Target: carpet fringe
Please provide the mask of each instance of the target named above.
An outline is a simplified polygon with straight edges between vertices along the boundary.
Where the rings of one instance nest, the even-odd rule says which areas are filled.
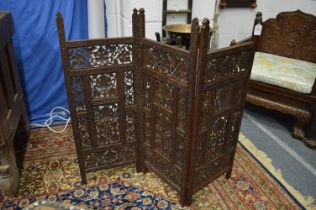
[[[260,162],[277,180],[295,197],[306,209],[315,210],[316,210],[316,206],[314,203],[315,199],[311,196],[305,196],[303,195],[286,181],[283,177],[281,170],[276,168],[273,164],[271,159],[267,156],[267,154],[260,150],[248,139],[244,135],[240,133],[239,138],[239,142],[252,154],[257,158]]]

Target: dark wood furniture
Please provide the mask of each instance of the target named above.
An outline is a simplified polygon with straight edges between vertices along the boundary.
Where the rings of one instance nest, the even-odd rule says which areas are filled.
[[[17,141],[26,141],[29,132],[28,125],[28,118],[26,108],[24,103],[23,94],[21,87],[11,40],[14,33],[14,26],[12,16],[6,12],[0,12],[0,111],[0,185],[0,189],[5,195],[10,196],[14,195],[17,190],[19,182],[19,174],[16,163],[13,145],[17,133],[25,135],[19,135]]]
[[[192,201],[192,194],[224,173],[230,178],[236,148],[241,120],[253,58],[253,42],[248,42],[208,53],[209,31],[209,23],[206,19],[201,27],[195,18],[192,23],[191,47],[189,51],[144,38],[145,32],[144,10],[133,10],[133,37],[72,41],[65,40],[64,27],[61,14],[56,15],[68,97],[71,113],[74,134],[82,180],[86,184],[86,173],[136,162],[137,172],[153,171],[179,192],[181,205],[190,205]]]
[[[316,63],[316,17],[310,14],[306,14],[298,10],[291,12],[283,12],[277,15],[276,19],[269,19],[262,23],[262,14],[258,12],[254,23],[254,27],[259,23],[263,25],[261,37],[253,35],[256,51],[297,59],[314,63]],[[250,82],[247,98],[247,101],[266,108],[276,110],[294,116],[297,120],[293,127],[293,135],[295,138],[303,140],[308,147],[316,147],[316,140],[308,139],[305,138],[304,126],[309,123],[313,115],[315,115],[316,95],[316,87],[315,82],[310,94],[305,94],[268,84],[252,80]]]
[[[256,8],[257,6],[256,0],[220,0],[220,6],[222,9],[226,7],[238,7],[236,8],[243,7],[247,7]]]

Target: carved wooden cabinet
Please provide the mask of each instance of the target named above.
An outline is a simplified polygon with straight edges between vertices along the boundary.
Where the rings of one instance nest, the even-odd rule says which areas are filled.
[[[87,183],[85,173],[98,170],[136,162],[137,171],[145,173],[149,170],[154,172],[179,192],[181,205],[190,205],[192,201],[192,194],[200,189],[211,181],[224,173],[230,178],[249,77],[253,59],[253,43],[250,42],[211,52],[207,52],[209,44],[209,20],[204,20],[201,27],[197,19],[193,19],[191,31],[190,50],[188,51],[144,38],[145,32],[144,9],[139,11],[134,10],[133,17],[133,37],[74,41],[65,41],[63,21],[60,13],[57,17],[57,21],[67,89],[80,168],[83,183]]]
[[[26,108],[24,102],[23,95],[21,87],[14,54],[11,39],[14,33],[14,29],[13,20],[9,12],[0,12],[0,189],[5,195],[10,196],[14,195],[17,191],[19,180],[19,174],[16,163],[13,145],[16,134],[18,132],[25,135],[21,135],[15,140],[23,142],[27,140],[28,132],[28,120]]]

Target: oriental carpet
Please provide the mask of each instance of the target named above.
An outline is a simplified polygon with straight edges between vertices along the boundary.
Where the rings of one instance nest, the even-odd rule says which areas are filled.
[[[33,209],[40,203],[56,203],[64,207],[70,206],[74,208],[111,209],[279,209],[303,209],[296,199],[280,186],[276,180],[242,147],[238,145],[231,179],[227,180],[225,174],[195,194],[193,198],[193,204],[187,208],[182,208],[178,203],[176,192],[161,180],[153,173],[142,174],[136,173],[134,165],[96,172],[88,174],[88,185],[81,187],[79,169],[76,156],[76,152],[71,127],[62,134],[55,134],[46,129],[33,129],[29,140],[21,169],[21,178],[18,196],[14,198],[10,198],[0,195],[0,209],[20,209],[24,207],[28,209]]]

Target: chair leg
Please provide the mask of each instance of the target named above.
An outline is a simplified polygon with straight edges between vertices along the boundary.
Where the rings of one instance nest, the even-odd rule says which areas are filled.
[[[305,131],[304,133],[303,127],[309,122],[309,118],[301,117],[297,117],[297,120],[293,127],[293,136],[298,139],[303,140],[304,140],[305,136]]]
[[[312,117],[311,128],[312,130],[311,137],[305,140],[304,139],[304,144],[308,147],[314,149],[316,149],[316,105],[315,103],[312,107],[313,116]]]

